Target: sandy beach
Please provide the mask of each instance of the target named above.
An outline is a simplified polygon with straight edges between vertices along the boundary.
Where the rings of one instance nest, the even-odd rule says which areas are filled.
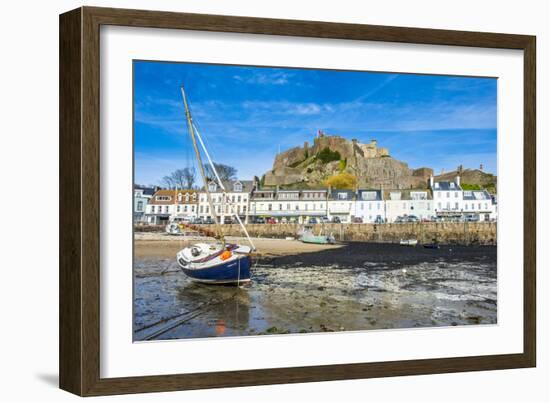
[[[175,258],[176,253],[183,248],[193,243],[200,242],[212,243],[215,242],[214,238],[204,237],[188,237],[176,235],[168,235],[161,233],[135,233],[135,257],[139,259],[148,257],[163,258]],[[277,239],[267,238],[251,238],[257,250],[256,255],[264,258],[317,252],[324,250],[330,250],[343,247],[343,244],[327,245],[306,244],[296,240]],[[247,244],[247,240],[242,237],[226,237],[226,241],[232,243]]]

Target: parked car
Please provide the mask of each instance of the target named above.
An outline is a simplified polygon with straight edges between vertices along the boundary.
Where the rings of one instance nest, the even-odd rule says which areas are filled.
[[[272,218],[269,218],[265,221],[269,224],[275,224],[277,223],[276,219],[271,217]]]
[[[384,219],[379,215],[377,215],[374,221],[375,224],[382,224],[384,223]]]
[[[204,224],[210,224],[208,225],[214,224],[214,220],[210,217],[206,217],[208,218],[204,219]]]
[[[363,219],[360,217],[355,217],[352,219],[352,223],[363,223]]]
[[[226,216],[225,218],[224,216],[224,224],[231,224],[235,223],[235,220],[231,217]]]
[[[266,222],[265,218],[261,217],[256,217],[252,222],[255,224],[265,224]]]
[[[309,217],[308,224],[318,224],[318,220],[314,217],[310,218]]]
[[[341,223],[341,221],[339,217],[335,216],[332,218],[332,222],[335,223]]]
[[[328,223],[331,221],[327,218],[329,217],[324,216],[322,217],[320,217],[319,221],[322,223]]]
[[[464,221],[469,222],[479,222],[480,220],[480,216],[477,214],[466,214],[464,217]]]
[[[194,224],[204,224],[204,221],[202,217],[197,217],[191,222]]]
[[[406,215],[406,222],[419,222],[419,220],[417,216],[412,215],[408,215],[407,217]]]

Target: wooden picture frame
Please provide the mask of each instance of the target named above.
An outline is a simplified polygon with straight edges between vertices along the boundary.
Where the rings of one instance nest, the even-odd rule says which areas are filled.
[[[503,369],[533,367],[536,363],[536,260],[536,118],[536,41],[534,36],[348,24],[134,10],[83,7],[60,15],[60,295],[60,388],[78,395],[85,396],[289,383]],[[516,49],[524,51],[524,226],[523,353],[498,355],[334,365],[115,378],[100,378],[100,288],[99,265],[100,231],[100,178],[99,115],[100,29],[101,25],[110,25],[309,37],[507,49]]]

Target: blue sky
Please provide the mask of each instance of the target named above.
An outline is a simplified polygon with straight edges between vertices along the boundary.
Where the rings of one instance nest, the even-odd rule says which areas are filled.
[[[318,130],[366,142],[377,138],[379,146],[387,147],[393,157],[408,163],[410,168],[431,167],[437,172],[453,170],[461,163],[466,168],[478,168],[482,163],[486,170],[496,174],[497,111],[497,79],[483,78],[276,68],[134,61],[134,110],[135,182],[141,184],[155,184],[172,171],[195,163],[186,124],[180,89],[181,83],[185,85],[193,118],[215,161],[236,167],[240,179],[251,179],[253,175],[260,176],[271,168],[276,151],[300,145],[307,141],[311,144]]]

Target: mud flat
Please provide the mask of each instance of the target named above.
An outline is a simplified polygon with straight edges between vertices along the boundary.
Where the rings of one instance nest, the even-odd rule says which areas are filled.
[[[187,240],[159,240],[136,240],[134,271],[134,340],[192,338],[342,331],[466,325],[491,325],[497,322],[496,246],[443,246],[437,250],[386,244],[374,244],[355,242],[332,246],[307,245],[296,241],[261,239],[254,240],[263,253],[254,257],[253,282],[244,288],[211,286],[193,283],[180,272],[174,260],[175,253]]]

